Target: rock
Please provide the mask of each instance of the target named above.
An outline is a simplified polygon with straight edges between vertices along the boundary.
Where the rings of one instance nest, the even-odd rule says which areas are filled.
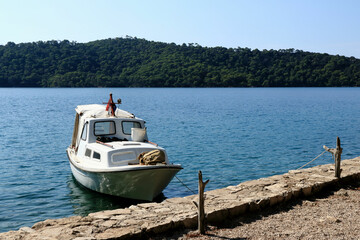
[[[340,190],[334,193],[334,195],[341,196],[349,197],[347,196],[349,196],[348,191],[344,189],[340,189]]]
[[[127,218],[129,216],[123,215],[117,215],[113,216],[109,219],[114,220],[121,221]]]
[[[131,236],[134,235],[135,232],[134,232],[133,228],[109,228],[111,229],[107,229],[105,232],[97,234],[95,237],[95,239],[130,239]]]
[[[319,222],[320,220],[320,222],[335,223],[340,223],[341,221],[341,220],[336,218],[332,216],[326,216],[326,218],[320,218]]]
[[[128,219],[127,219],[119,223],[121,224],[118,225],[123,226],[129,226],[140,225],[141,227],[140,221],[136,219],[130,219],[132,218]]]
[[[72,240],[96,240],[96,238],[92,237],[77,237]]]
[[[34,224],[32,228],[36,230],[44,227],[51,226],[56,224],[56,221],[51,219],[50,219],[40,222]]]
[[[106,220],[111,218],[112,216],[112,214],[108,214],[104,212],[99,212],[95,213],[91,213],[88,215],[94,219],[101,219]]]
[[[285,183],[278,183],[273,185],[267,186],[263,189],[268,190],[274,192],[282,193],[280,192],[284,191],[285,188],[289,186]]]
[[[60,226],[58,227],[54,227],[41,229],[41,231],[39,231],[40,235],[49,237],[57,239],[70,239],[70,237],[72,234],[72,230],[67,233],[66,232],[66,227],[62,226],[60,228]],[[64,234],[66,235],[68,236],[64,236]],[[61,236],[63,237],[60,237]]]
[[[28,232],[26,233],[30,233],[37,232],[35,230],[29,227],[23,227],[19,229],[19,231]]]
[[[289,170],[288,173],[291,174],[301,174],[302,173],[301,170]]]
[[[157,203],[143,203],[136,205],[141,208],[146,208],[144,209],[155,207],[157,206]]]
[[[133,212],[129,209],[115,209],[117,210],[106,211],[109,213],[113,215],[128,215],[132,213]]]
[[[313,202],[308,200],[304,200],[303,202],[302,200],[302,205],[303,205],[306,206],[304,205],[309,206],[313,206],[316,204]]]
[[[170,211],[172,210],[169,208],[158,208],[160,209],[155,209],[154,212],[159,213],[171,212]]]
[[[114,220],[108,220],[106,221],[101,223],[100,225],[104,227],[109,228],[116,224],[118,222]]]
[[[152,224],[149,224],[148,228],[147,226],[147,230],[151,231],[151,232],[156,234],[161,233],[167,231],[172,228],[173,223],[169,218],[168,220],[159,222],[156,222]]]

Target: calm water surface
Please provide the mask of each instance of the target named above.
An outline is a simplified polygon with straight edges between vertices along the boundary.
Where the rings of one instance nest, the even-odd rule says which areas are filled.
[[[225,187],[249,180],[286,172],[291,169],[296,169],[321,153],[323,144],[334,148],[337,135],[341,138],[343,150],[343,159],[360,156],[360,88],[292,88],[244,89],[240,88],[218,89],[121,89],[93,89],[0,89],[0,164],[0,232],[17,229],[48,218],[59,218],[74,215],[83,215],[96,211],[128,206],[133,202],[96,193],[83,188],[72,177],[65,150],[70,143],[76,106],[81,104],[100,103],[107,101],[109,92],[123,100],[121,107],[146,120],[150,140],[166,148],[171,161],[182,164],[184,168],[177,176],[193,190],[197,190],[197,171],[202,170],[205,179],[210,179],[207,190]],[[175,178],[156,201],[166,198],[184,196],[192,194]],[[326,154],[309,166],[332,163],[331,154]]]

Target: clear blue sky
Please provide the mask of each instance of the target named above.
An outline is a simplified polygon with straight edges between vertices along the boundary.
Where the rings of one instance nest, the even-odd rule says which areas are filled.
[[[170,43],[197,43],[203,46],[246,47],[253,49],[282,49],[293,48],[307,51],[352,56],[360,59],[360,1],[356,0],[246,0],[148,0],[141,1],[133,0],[36,0],[0,0],[0,46],[10,41],[15,43],[66,39],[71,41],[84,42],[102,39],[129,36]]]

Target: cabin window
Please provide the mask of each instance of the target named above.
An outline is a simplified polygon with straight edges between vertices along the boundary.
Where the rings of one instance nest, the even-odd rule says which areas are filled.
[[[91,150],[90,149],[86,149],[85,154],[86,157],[90,157],[91,155]]]
[[[141,124],[139,122],[129,121],[123,121],[122,124],[122,129],[123,133],[127,135],[131,135],[131,128],[141,128]]]
[[[101,157],[100,153],[94,151],[93,154],[93,159],[98,159],[99,161]]]
[[[127,152],[122,152],[113,154],[111,158],[113,163],[116,163],[114,164],[124,161],[136,161],[136,156],[135,152],[131,151]]]
[[[87,133],[87,129],[88,123],[85,123],[84,127],[83,128],[81,138],[82,140],[86,140]]]
[[[113,135],[116,133],[115,122],[113,121],[102,121],[100,122],[95,122],[94,127],[94,132],[95,136]]]

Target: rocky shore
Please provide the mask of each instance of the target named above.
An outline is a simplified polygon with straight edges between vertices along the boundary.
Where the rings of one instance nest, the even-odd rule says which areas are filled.
[[[37,223],[31,227],[24,227],[16,231],[0,233],[0,239],[94,239],[169,238],[185,238],[193,237],[201,239],[213,238],[218,239],[276,239],[280,238],[307,239],[310,226],[314,229],[314,238],[333,239],[344,239],[344,235],[335,235],[329,231],[320,236],[319,229],[327,224],[337,225],[356,234],[359,230],[353,229],[351,223],[344,219],[352,214],[359,216],[359,196],[357,190],[345,189],[343,193],[335,194],[325,199],[340,198],[344,204],[345,210],[339,210],[342,215],[332,214],[333,208],[338,206],[331,202],[319,210],[310,207],[323,204],[322,200],[317,201],[301,200],[338,186],[342,186],[359,181],[360,177],[360,157],[353,159],[341,161],[342,174],[340,179],[334,177],[334,164],[328,164],[297,171],[290,171],[286,174],[245,182],[238,185],[206,192],[205,210],[207,214],[208,223],[214,226],[227,222],[234,223],[230,230],[212,227],[207,235],[197,236],[195,232],[185,233],[181,232],[176,235],[159,235],[173,233],[178,230],[195,229],[197,225],[197,210],[192,201],[198,197],[194,195],[181,198],[168,199],[160,203],[145,203],[131,206],[128,208],[92,213],[85,217],[76,216],[68,218],[47,220]],[[346,203],[347,197],[354,197],[353,205],[349,205],[352,200]],[[257,218],[267,222],[258,224]],[[285,206],[290,206],[288,210],[280,210]],[[281,214],[290,214],[282,219]]]
[[[154,237],[153,239],[218,239],[265,239],[298,239],[311,240],[315,239],[319,240],[336,239],[360,239],[360,181],[342,187],[336,186],[332,189],[305,199],[296,200],[290,203],[280,204],[273,208],[269,208],[263,211],[246,214],[243,216],[229,220],[215,226],[209,226],[205,235],[199,235],[197,230],[189,229],[184,229]]]

